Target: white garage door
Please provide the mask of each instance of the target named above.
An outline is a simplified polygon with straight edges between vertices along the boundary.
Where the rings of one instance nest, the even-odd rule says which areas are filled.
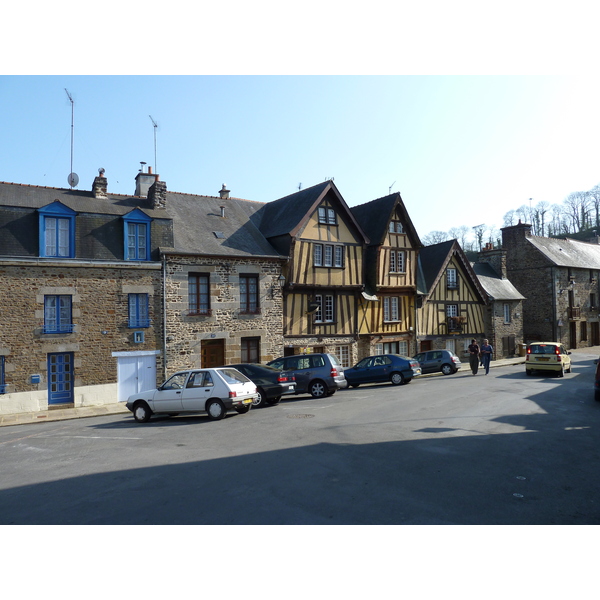
[[[145,390],[156,388],[156,352],[150,353],[114,353],[117,357],[118,395],[118,402],[125,402],[131,394]]]

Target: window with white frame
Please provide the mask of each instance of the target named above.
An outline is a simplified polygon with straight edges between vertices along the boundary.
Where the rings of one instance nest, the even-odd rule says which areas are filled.
[[[333,266],[333,246],[327,243],[324,247],[324,265],[325,267],[329,267]]]
[[[333,295],[315,295],[315,301],[318,305],[314,319],[316,323],[326,323],[334,321],[334,299]]]
[[[335,225],[337,221],[336,218],[336,214],[334,210],[335,209],[329,208],[327,210],[327,220],[328,224],[330,224]]]
[[[322,266],[323,264],[323,245],[321,244],[314,244],[314,250],[313,254],[314,266]]]
[[[391,273],[401,272],[405,272],[405,255],[404,251],[390,250],[390,265],[389,269]]]
[[[388,322],[399,321],[399,297],[384,297],[384,321]]]
[[[320,224],[324,224],[337,225],[337,220],[335,211],[333,208],[323,207],[323,206],[318,208],[318,221]]]
[[[344,265],[344,246],[339,245],[335,245],[335,259],[334,266],[337,267],[342,268]]]
[[[313,262],[314,266],[344,268],[344,245],[322,244],[313,244]]]
[[[335,354],[342,367],[347,368],[351,367],[350,360],[350,348],[347,344],[342,346],[337,346],[335,349]]]
[[[447,277],[447,287],[450,289],[456,289],[458,286],[457,276],[457,272],[456,268],[448,268],[446,273]]]
[[[324,207],[319,207],[318,210],[318,219],[319,223],[327,224],[327,215],[326,208]]]
[[[325,295],[325,322],[334,322],[334,303],[332,295]]]
[[[458,305],[454,304],[448,304],[446,307],[446,316],[449,317],[454,317],[458,316]]]
[[[511,321],[511,315],[510,304],[508,303],[504,303],[503,306],[504,323],[508,325]]]

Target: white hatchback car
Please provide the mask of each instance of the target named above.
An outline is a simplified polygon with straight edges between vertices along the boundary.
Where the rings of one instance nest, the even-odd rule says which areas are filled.
[[[225,367],[219,368],[186,370],[176,373],[157,389],[137,393],[130,396],[125,405],[132,413],[137,422],[146,423],[153,414],[167,414],[173,416],[183,413],[206,413],[212,421],[222,419],[231,408],[242,414],[248,412],[257,396],[257,386],[244,375],[234,368]]]

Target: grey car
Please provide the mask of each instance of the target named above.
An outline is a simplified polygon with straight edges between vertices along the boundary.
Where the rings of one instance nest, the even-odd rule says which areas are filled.
[[[456,373],[462,364],[458,356],[454,353],[448,350],[433,350],[422,352],[412,357],[419,362],[423,374],[437,372],[441,372],[445,375]]]
[[[309,393],[313,398],[317,398],[333,395],[337,390],[347,386],[344,370],[334,355],[326,353],[308,353],[278,358],[266,364],[286,372],[290,372],[295,376],[296,388],[295,394]]]

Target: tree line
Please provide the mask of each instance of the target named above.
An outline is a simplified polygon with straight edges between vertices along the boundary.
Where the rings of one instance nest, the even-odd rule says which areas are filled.
[[[532,225],[532,235],[546,237],[565,237],[589,230],[595,230],[600,235],[600,183],[589,190],[570,193],[561,203],[552,204],[545,201],[541,201],[534,205],[530,202],[506,213],[503,218],[503,227],[515,225],[520,221]],[[423,245],[431,245],[456,238],[465,252],[479,252],[484,245],[490,243],[495,247],[501,247],[501,232],[499,228],[493,225],[481,224],[473,227],[463,226],[451,228],[447,232],[441,231],[432,231],[421,238]]]

